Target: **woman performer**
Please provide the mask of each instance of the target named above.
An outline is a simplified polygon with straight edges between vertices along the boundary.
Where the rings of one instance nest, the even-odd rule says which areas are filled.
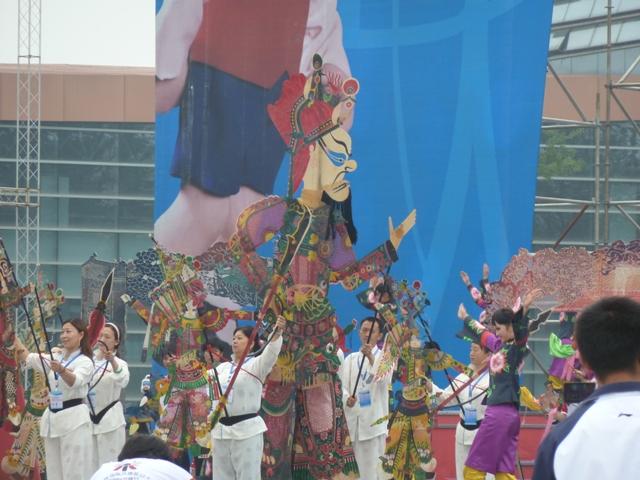
[[[47,374],[51,388],[48,407],[43,414],[40,425],[40,435],[44,438],[47,478],[51,480],[85,480],[91,477],[93,470],[92,431],[89,409],[85,402],[93,369],[92,352],[90,347],[86,323],[77,318],[63,321],[60,339],[63,347],[60,355],[54,354],[52,359],[49,355],[40,357],[37,353],[29,353],[17,336],[15,342],[16,352],[20,361],[26,361],[27,366]]]
[[[520,426],[519,407],[520,401],[519,366],[523,359],[526,349],[528,334],[528,319],[526,313],[530,306],[541,294],[541,290],[533,290],[524,297],[522,307],[516,312],[509,308],[498,309],[492,316],[491,321],[495,326],[495,334],[491,332],[483,325],[469,316],[463,304],[459,306],[458,317],[464,321],[465,332],[477,343],[493,352],[489,362],[490,383],[485,414],[466,461],[464,471],[464,480],[484,480],[487,473],[495,474],[496,480],[515,480],[515,462]]]
[[[88,397],[93,427],[93,459],[95,472],[103,463],[115,461],[125,443],[125,420],[123,406],[120,400],[122,391],[127,385],[129,381],[129,371],[127,363],[116,356],[121,340],[119,328],[113,323],[106,323],[100,333],[94,357],[94,369],[90,384]]]
[[[278,317],[273,335],[261,355],[252,358],[248,357],[243,364],[229,395],[226,407],[226,416],[222,417],[212,431],[213,461],[213,480],[253,480],[262,477],[260,472],[263,448],[263,434],[267,429],[264,421],[258,414],[261,404],[263,383],[275,364],[282,345],[281,333],[285,327],[285,318]],[[214,379],[214,410],[221,391],[224,393],[237,365],[234,360],[241,356],[249,341],[252,331],[252,327],[238,327],[234,332],[232,346],[234,361],[226,362],[211,370],[210,374]],[[257,336],[252,351],[256,351],[259,347]]]

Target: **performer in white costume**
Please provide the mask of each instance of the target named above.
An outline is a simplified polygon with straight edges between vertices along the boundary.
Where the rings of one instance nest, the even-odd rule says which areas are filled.
[[[263,434],[267,429],[264,421],[258,414],[261,404],[263,383],[275,364],[282,346],[282,332],[285,326],[285,319],[279,316],[274,334],[262,353],[254,358],[248,357],[243,364],[227,400],[226,412],[230,416],[223,416],[212,431],[213,465],[213,480],[253,480],[261,478],[260,472],[263,447]],[[251,334],[252,327],[240,327],[234,331],[232,346],[234,361],[223,363],[208,372],[214,380],[214,395],[212,407],[215,411],[219,397],[226,389],[237,366],[235,360],[243,353]],[[260,347],[256,342],[254,350]]]
[[[463,404],[459,411],[460,419],[456,427],[455,444],[456,476],[457,480],[463,480],[463,469],[470,449],[484,415],[486,405],[483,405],[489,385],[489,375],[487,367],[490,356],[490,352],[484,349],[476,343],[472,343],[470,349],[470,367],[476,374],[484,369],[483,373],[462,390],[447,405],[457,405],[459,400]],[[469,381],[469,377],[461,372],[452,382],[453,387],[457,389]],[[451,385],[443,390],[434,385],[434,392],[443,400],[452,395]],[[487,474],[486,479],[489,480],[495,477],[491,474]],[[487,448],[492,448],[488,444]]]
[[[43,365],[51,387],[49,407],[45,411],[40,422],[40,435],[44,438],[47,480],[85,480],[91,477],[93,471],[92,430],[89,409],[86,403],[89,382],[93,371],[93,363],[86,324],[81,319],[71,319],[63,323],[60,339],[63,346],[62,354],[52,356],[29,353],[16,336],[16,351],[20,360],[25,361],[28,367],[43,371]]]
[[[353,448],[360,474],[360,478],[369,480],[386,478],[382,472],[380,457],[384,454],[387,431],[387,422],[372,426],[376,421],[388,415],[389,407],[389,390],[392,379],[392,371],[386,376],[374,382],[374,376],[377,370],[382,354],[381,350],[376,346],[382,337],[379,319],[371,317],[365,317],[361,322],[359,331],[362,347],[360,351],[349,354],[340,369],[346,417]],[[363,358],[364,360],[355,395],[352,395]],[[373,327],[373,333],[369,334]]]
[[[124,410],[120,399],[122,391],[127,385],[129,381],[129,371],[127,363],[123,360],[115,356],[121,340],[119,327],[112,323],[106,323],[100,334],[94,357],[94,370],[90,384],[88,397],[93,429],[93,449],[94,471],[105,463],[115,461],[124,445],[126,439]]]

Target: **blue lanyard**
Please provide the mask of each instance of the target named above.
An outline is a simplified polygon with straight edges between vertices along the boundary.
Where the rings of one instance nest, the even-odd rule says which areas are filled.
[[[477,386],[480,381],[487,373],[487,371],[485,371],[476,379],[475,383],[470,383],[468,392],[469,398],[472,398],[473,396],[473,391]]]
[[[227,375],[227,379],[225,384],[228,385],[234,372],[237,365],[233,362],[232,361],[230,368],[229,374]]]
[[[363,366],[360,378],[362,382],[365,382],[366,380],[370,374],[369,369],[374,367],[372,366],[374,365],[369,365],[368,362],[367,358],[360,352],[362,357],[358,360],[365,362]],[[379,349],[378,350],[377,345],[371,352],[371,353],[374,358],[374,362],[377,353]]]
[[[79,352],[72,358],[65,363],[61,361],[60,363],[61,363],[64,368],[66,368],[74,362],[78,357],[82,355],[82,352]],[[58,380],[58,374],[55,372],[54,371],[54,376],[55,380]]]
[[[93,379],[98,372],[104,368],[106,368],[106,366],[108,362],[108,360],[105,360],[103,363],[94,367],[94,371],[91,377],[91,380],[94,380]]]

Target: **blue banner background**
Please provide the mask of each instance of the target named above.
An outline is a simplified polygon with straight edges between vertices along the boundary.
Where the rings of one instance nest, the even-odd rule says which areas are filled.
[[[344,30],[344,41],[353,74],[361,83],[352,135],[354,156],[359,169],[350,176],[354,203],[354,218],[361,237],[356,249],[360,256],[388,238],[387,217],[391,216],[397,224],[413,207],[418,209],[418,223],[399,249],[400,260],[390,271],[396,278],[421,279],[433,305],[426,310],[434,338],[443,348],[465,361],[469,345],[453,337],[459,326],[455,311],[459,302],[472,303],[458,275],[465,268],[476,281],[486,260],[497,275],[519,247],[531,247],[537,161],[548,42],[553,0],[359,0],[350,0],[339,3]],[[156,217],[168,207],[178,191],[179,181],[168,175],[176,135],[177,109],[156,119]],[[331,295],[342,325],[367,313],[355,300],[354,295],[333,286]],[[283,164],[275,192],[285,195],[287,164]],[[357,348],[358,338],[353,334],[347,346]]]

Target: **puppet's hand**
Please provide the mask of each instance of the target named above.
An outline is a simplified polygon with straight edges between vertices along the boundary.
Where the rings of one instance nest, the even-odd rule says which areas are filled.
[[[471,285],[470,279],[468,275],[465,271],[460,271],[460,277],[464,284],[468,287]]]
[[[464,304],[461,303],[459,306],[457,315],[460,320],[464,320],[468,315],[468,313],[464,305]]]
[[[397,228],[394,228],[393,223],[390,216],[388,220],[389,228],[389,237],[392,244],[396,250],[397,250],[402,240],[405,236],[414,226],[416,222],[416,210],[414,209],[404,220]]]
[[[486,262],[485,264],[484,262],[482,272],[482,276],[483,280],[487,280],[488,282],[489,277],[490,269],[489,271],[489,266]]]

